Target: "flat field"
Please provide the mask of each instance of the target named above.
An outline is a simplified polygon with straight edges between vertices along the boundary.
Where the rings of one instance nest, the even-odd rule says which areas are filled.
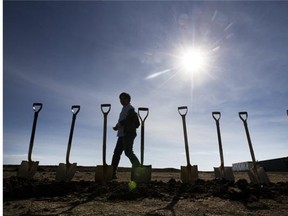
[[[16,177],[18,166],[10,165],[3,165],[3,214],[8,216],[27,215],[94,215],[125,216],[129,215],[134,216],[145,216],[176,215],[183,216],[188,215],[203,216],[234,215],[238,216],[257,215],[267,216],[270,215],[288,215],[288,172],[267,172],[272,184],[266,185],[258,185],[250,183],[247,172],[234,172],[235,182],[233,183],[222,180],[214,179],[214,172],[199,172],[199,180],[192,184],[183,184],[180,180],[180,171],[175,169],[153,169],[151,182],[143,184],[139,184],[134,188],[129,187],[130,177],[130,169],[124,168],[119,169],[118,175],[118,179],[104,184],[94,182],[95,174],[95,167],[78,167],[74,177],[71,182],[55,182],[55,175],[57,166],[40,166],[33,179],[29,180]]]

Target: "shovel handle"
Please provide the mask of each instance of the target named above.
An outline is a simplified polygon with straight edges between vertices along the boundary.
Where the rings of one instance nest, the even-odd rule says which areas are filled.
[[[187,113],[188,109],[188,107],[186,106],[180,106],[182,107],[178,107],[178,111],[182,118],[183,130],[184,136],[185,150],[186,154],[187,166],[189,167],[191,166],[189,152],[188,140],[187,133],[186,122],[185,117]],[[181,111],[183,111],[184,110],[183,114]]]
[[[144,123],[149,114],[149,108],[141,107],[139,107],[138,110],[138,115],[141,121],[141,123]],[[142,118],[140,113],[142,112],[140,111],[145,112],[146,112],[146,114],[144,118]]]
[[[80,105],[73,105],[71,108],[71,110],[73,114],[73,115],[77,115],[79,113],[80,109]]]
[[[108,116],[108,112],[109,113],[111,108],[111,104],[101,104],[101,110],[104,115],[107,114]],[[105,108],[109,109],[106,111],[103,109]]]
[[[43,105],[41,104],[43,103],[33,103],[33,109],[35,113],[39,113],[41,110]]]
[[[104,120],[103,133],[103,137],[102,154],[103,166],[104,166],[108,165],[106,163],[106,148],[107,132],[107,119],[108,113],[109,113],[111,108],[111,104],[101,104],[101,110],[104,116]],[[107,109],[106,111],[104,110]]]
[[[257,167],[256,162],[255,156],[250,135],[248,127],[247,118],[248,120],[248,113],[246,112],[239,112],[239,116],[242,121],[243,121],[246,134],[248,143],[251,156],[254,168],[255,167]]]
[[[219,121],[221,117],[221,113],[217,111],[218,112],[214,111],[216,112],[212,112],[212,117],[213,117],[215,121]]]
[[[138,115],[141,121],[141,166],[143,166],[144,162],[144,123],[146,119],[147,118],[149,113],[149,109],[144,107],[139,107],[138,110]],[[142,118],[140,113],[142,112],[146,112],[146,114],[144,118]]]
[[[34,112],[34,117],[32,129],[30,141],[29,145],[28,156],[28,161],[31,162],[32,162],[32,153],[34,142],[35,133],[37,124],[38,114],[41,111],[42,107],[42,103],[33,103],[33,107],[32,105]]]
[[[221,164],[220,167],[222,174],[224,171],[224,160],[222,144],[220,128],[220,124],[219,121],[220,123],[221,113],[217,111],[216,112],[212,112],[212,117],[215,119],[216,123],[217,133],[219,149],[220,156],[220,160]]]
[[[248,118],[248,114],[245,110],[245,112],[239,112],[239,116],[242,121],[245,122],[246,122]]]
[[[72,143],[73,136],[75,123],[77,114],[79,113],[80,109],[80,105],[72,105],[71,110],[73,114],[72,119],[71,126],[70,130],[68,143],[67,147],[66,158],[66,164],[70,164],[69,160],[70,156],[71,147]]]
[[[178,111],[181,116],[186,116],[188,109],[188,107],[186,106],[180,106],[179,108],[178,106]],[[180,112],[184,110],[184,113]]]

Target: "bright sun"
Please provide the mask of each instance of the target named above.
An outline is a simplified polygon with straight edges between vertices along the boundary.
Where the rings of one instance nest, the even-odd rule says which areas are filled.
[[[204,51],[204,50],[197,48],[192,48],[194,49],[185,50],[179,57],[180,63],[180,67],[186,72],[193,73],[198,73],[202,71],[207,67],[207,63],[208,59],[207,60],[207,55]]]

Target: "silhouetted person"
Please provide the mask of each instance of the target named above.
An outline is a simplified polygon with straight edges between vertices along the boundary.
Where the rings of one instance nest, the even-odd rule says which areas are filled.
[[[119,118],[118,122],[113,129],[118,132],[117,133],[118,138],[114,152],[112,160],[113,172],[113,178],[115,179],[117,178],[116,174],[118,165],[120,161],[121,156],[124,150],[126,156],[127,156],[132,164],[133,168],[134,166],[138,166],[141,164],[140,163],[133,151],[133,146],[134,140],[137,134],[136,135],[136,130],[139,126],[140,125],[139,120],[134,108],[130,103],[131,99],[130,95],[128,93],[122,92],[119,97],[120,99],[120,103],[121,103],[123,107],[119,116]]]

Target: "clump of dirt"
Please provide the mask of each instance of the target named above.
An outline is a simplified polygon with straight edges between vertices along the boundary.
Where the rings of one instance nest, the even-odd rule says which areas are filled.
[[[244,179],[240,179],[235,183],[223,180],[198,180],[192,184],[184,184],[172,178],[169,182],[157,181],[152,181],[148,183],[137,184],[135,188],[129,187],[128,182],[120,182],[114,181],[101,184],[92,181],[62,182],[58,182],[47,179],[37,180],[28,180],[17,177],[11,177],[3,179],[3,195],[4,201],[22,200],[32,198],[48,198],[71,195],[81,197],[85,196],[94,199],[96,198],[108,200],[139,200],[147,198],[154,198],[163,200],[178,199],[196,199],[206,197],[217,197],[230,200],[239,201],[244,203],[256,201],[260,199],[276,199],[282,196],[288,196],[288,183],[281,182],[277,183],[272,183],[268,185],[260,185],[249,183]]]

